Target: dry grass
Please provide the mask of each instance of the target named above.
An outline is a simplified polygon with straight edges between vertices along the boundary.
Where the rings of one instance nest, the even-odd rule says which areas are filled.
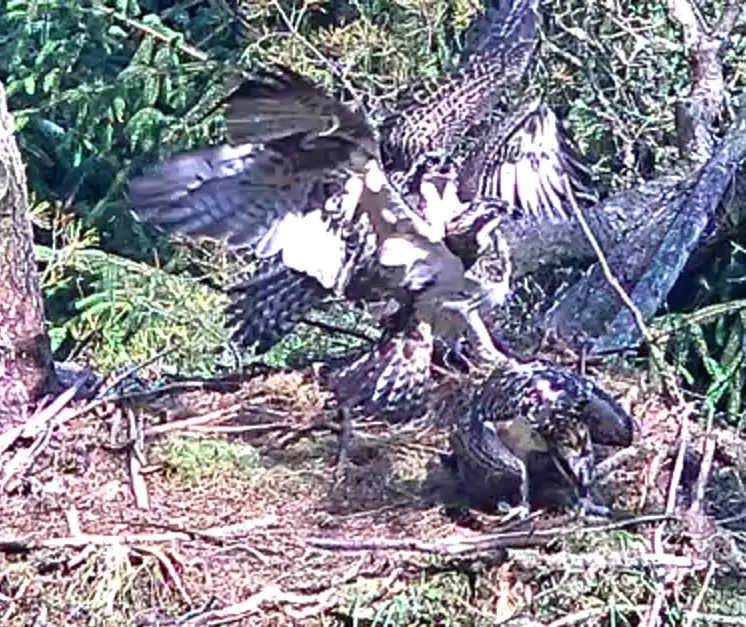
[[[706,439],[691,420],[673,520],[665,525],[656,518],[589,526],[560,513],[545,513],[510,529],[519,536],[493,538],[481,551],[465,551],[464,543],[507,530],[498,516],[454,507],[453,481],[437,455],[445,446],[445,436],[432,427],[393,427],[370,421],[358,424],[350,465],[343,482],[334,486],[335,424],[324,412],[327,394],[307,373],[262,377],[217,391],[187,391],[91,410],[61,425],[23,479],[1,497],[0,540],[22,539],[24,546],[5,544],[0,562],[0,615],[4,625],[213,625],[356,624],[369,625],[458,624],[491,625],[518,615],[552,625],[639,624],[659,596],[666,624],[680,624],[687,610],[733,617],[746,613],[741,580],[746,464],[746,445],[726,431],[714,431],[717,444],[701,512],[692,507]],[[641,422],[639,437],[627,455],[599,482],[599,494],[627,518],[664,512],[685,408],[668,408],[641,384],[617,376],[614,386]],[[130,417],[137,432],[146,434],[136,476],[142,483],[147,507],[138,507],[132,476]],[[380,547],[368,550],[323,550],[312,539],[375,540]],[[649,564],[654,551],[663,550],[670,566],[658,572]],[[397,540],[410,542],[394,548],[379,545]],[[18,441],[9,456],[29,442]]]

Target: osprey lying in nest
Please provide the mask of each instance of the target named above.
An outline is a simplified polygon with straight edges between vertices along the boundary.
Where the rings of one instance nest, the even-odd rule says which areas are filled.
[[[589,493],[595,477],[594,444],[622,447],[632,444],[635,427],[634,420],[614,398],[587,377],[565,371],[541,362],[535,361],[496,369],[481,382],[471,382],[454,394],[442,408],[451,424],[452,459],[464,489],[474,501],[485,507],[493,507],[501,500],[511,498],[510,487],[517,483],[519,499],[516,513],[524,515],[535,498],[532,477],[536,477],[539,484],[551,484],[555,489],[553,496],[563,495],[563,504],[574,503],[580,513],[607,515],[609,510],[593,501]]]

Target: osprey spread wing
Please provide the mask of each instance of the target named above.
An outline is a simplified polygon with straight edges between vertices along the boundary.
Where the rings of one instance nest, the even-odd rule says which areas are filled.
[[[562,178],[567,175],[574,196],[584,207],[598,203],[598,196],[592,185],[593,174],[583,162],[576,147],[551,108],[541,100],[534,100],[519,107],[498,124],[493,124],[466,155],[460,168],[459,197],[465,201],[481,196],[496,197],[521,210],[532,219],[539,220],[562,221],[570,219],[572,214]]]
[[[167,230],[190,235],[225,239],[230,247],[254,249],[261,259],[281,254],[284,265],[313,277],[326,288],[334,288],[344,255],[344,245],[339,235],[328,226],[336,221],[353,220],[366,179],[379,191],[384,181],[377,167],[378,145],[364,118],[322,94],[310,83],[291,71],[283,69],[277,73],[246,81],[228,100],[227,121],[233,135],[246,141],[181,155],[160,164],[144,175],[130,181],[129,196],[132,210],[141,219]],[[314,246],[313,255],[300,253]]]
[[[356,223],[362,211],[369,220],[376,244],[376,257],[392,292],[410,294],[416,319],[430,325],[441,307],[450,308],[470,325],[479,327],[471,301],[482,302],[482,284],[465,277],[463,264],[442,241],[443,229],[423,219],[380,170],[376,140],[364,117],[354,113],[287,68],[245,81],[230,101],[227,115],[232,135],[248,143],[213,148],[175,157],[132,181],[129,192],[133,212],[143,220],[169,230],[195,236],[221,238],[237,249],[253,248],[261,258],[282,255],[283,265],[317,279],[327,289],[337,287],[345,266],[343,231]],[[482,341],[486,339],[482,324],[474,333]],[[267,119],[279,114],[282,125]],[[424,176],[421,185],[433,185]]]
[[[490,7],[480,19],[474,21],[467,32],[467,41],[458,68],[443,78],[421,80],[408,87],[400,96],[394,113],[385,119],[380,126],[384,167],[388,170],[407,170],[417,157],[431,151],[451,151],[470,127],[494,107],[503,93],[520,81],[531,60],[535,46],[537,0],[516,0],[512,2],[501,2],[499,7]]]
[[[463,132],[493,106],[499,96],[519,81],[530,61],[535,44],[537,0],[519,0],[500,4],[500,8],[490,8],[472,24],[460,65],[448,76],[419,82],[405,91],[396,104],[394,113],[386,118],[378,128],[384,168],[387,175],[409,174],[409,188],[421,193],[422,186],[412,185],[412,168],[428,167],[419,160],[423,152],[434,150],[449,151],[454,150]],[[291,329],[295,323],[318,304],[326,293],[317,283],[284,264],[280,256],[260,262],[255,279],[240,281],[229,290],[231,302],[227,324],[234,329],[234,339],[244,346],[258,342],[257,350],[266,350]],[[375,299],[370,289],[378,284],[373,260],[376,242],[364,219],[347,230],[345,270],[337,286],[350,300]],[[451,202],[431,206],[428,217],[436,222],[446,222],[465,206],[454,198]],[[240,134],[240,123],[231,122],[230,117],[243,106],[240,93],[235,96],[236,103],[228,113],[228,134],[232,142],[245,141],[246,136]]]

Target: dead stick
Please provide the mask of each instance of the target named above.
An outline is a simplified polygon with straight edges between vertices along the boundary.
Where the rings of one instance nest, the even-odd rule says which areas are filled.
[[[85,381],[85,377],[80,377],[73,386],[67,389],[61,394],[49,405],[38,411],[25,423],[12,428],[0,434],[0,454],[12,446],[15,441],[20,437],[34,437],[48,422],[52,421],[73,398]]]
[[[21,554],[47,548],[74,547],[80,547],[90,545],[104,546],[125,545],[178,541],[189,541],[199,537],[219,539],[234,533],[240,528],[244,530],[272,524],[278,519],[275,515],[269,515],[264,517],[225,527],[212,528],[196,531],[183,531],[163,533],[107,535],[97,534],[84,534],[72,537],[61,537],[41,539],[29,538],[0,538],[0,552],[12,554]]]
[[[227,408],[223,408],[204,414],[185,419],[154,426],[147,429],[143,434],[147,437],[181,430],[185,430],[198,425],[203,425],[214,420],[232,418],[241,408],[242,404],[234,404]]]
[[[594,527],[570,529],[560,527],[536,531],[532,530],[509,532],[470,537],[446,538],[434,541],[424,541],[417,538],[401,538],[397,539],[381,538],[362,539],[358,538],[310,538],[306,541],[310,546],[330,550],[400,550],[450,555],[501,548],[517,548],[529,546],[540,546],[562,537],[575,534],[604,532],[634,525],[660,521],[669,518],[669,516],[653,515],[632,518]]]
[[[593,249],[607,282],[617,294],[630,312],[641,336],[650,349],[652,357],[661,374],[666,394],[676,403],[683,403],[683,398],[673,375],[653,340],[640,311],[614,275],[610,267],[605,255],[577,203],[567,175],[565,173],[562,178],[569,201],[576,217],[586,238]]]

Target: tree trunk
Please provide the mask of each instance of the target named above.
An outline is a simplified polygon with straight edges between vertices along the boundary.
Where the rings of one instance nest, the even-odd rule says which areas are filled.
[[[8,111],[4,88],[0,82],[0,432],[25,420],[29,404],[35,402],[46,389],[56,383],[49,341],[45,328],[45,316],[33,250],[32,230],[26,214],[28,205],[25,170],[14,134],[14,122]]]

